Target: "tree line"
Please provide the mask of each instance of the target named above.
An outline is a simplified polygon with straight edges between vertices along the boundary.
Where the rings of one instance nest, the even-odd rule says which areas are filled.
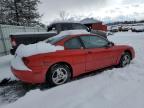
[[[16,25],[19,26],[31,26],[42,25],[39,21],[40,17],[41,17],[37,10],[38,10],[38,4],[41,2],[38,0],[0,0],[0,24]]]

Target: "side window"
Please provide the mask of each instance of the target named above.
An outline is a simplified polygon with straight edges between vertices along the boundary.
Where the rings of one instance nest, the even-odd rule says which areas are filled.
[[[88,29],[84,26],[80,24],[72,24],[73,29],[82,29],[86,30]]]
[[[72,25],[68,23],[69,24],[66,23],[61,25],[63,31],[66,30],[72,30]]]
[[[56,29],[56,25],[54,24],[49,26],[48,25],[48,30],[47,31],[57,30]]]
[[[100,37],[96,36],[82,36],[80,37],[84,44],[86,48],[96,48],[105,47],[108,43],[108,41]]]
[[[73,38],[71,39],[67,41],[66,41],[64,45],[65,45],[65,48],[72,49],[80,49],[82,46],[78,38]]]

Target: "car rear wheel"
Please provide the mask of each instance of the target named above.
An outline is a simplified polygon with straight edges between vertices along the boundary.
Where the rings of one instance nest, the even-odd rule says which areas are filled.
[[[124,67],[129,64],[130,64],[131,60],[131,56],[130,53],[126,52],[122,55],[122,56],[120,60],[119,67]]]
[[[69,81],[71,77],[71,74],[70,69],[67,65],[57,64],[53,66],[52,66],[49,72],[48,72],[46,80],[47,80],[48,84],[50,84],[50,86],[55,86],[63,84]]]

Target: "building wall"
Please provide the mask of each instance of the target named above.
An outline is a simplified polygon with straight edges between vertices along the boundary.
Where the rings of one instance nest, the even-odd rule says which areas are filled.
[[[22,32],[46,32],[46,29],[38,27],[28,27],[20,26],[6,25],[0,25],[0,56],[4,55],[9,54],[10,48],[11,50],[11,45],[9,35],[13,33]]]
[[[96,24],[92,24],[92,29],[97,30],[107,31],[107,26],[102,24],[103,23],[94,23]]]

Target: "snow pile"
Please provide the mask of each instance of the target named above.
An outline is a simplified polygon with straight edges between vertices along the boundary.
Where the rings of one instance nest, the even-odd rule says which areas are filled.
[[[56,52],[58,50],[64,50],[64,47],[62,46],[56,46],[49,43],[42,42],[38,42],[38,43],[28,45],[24,45],[22,44],[17,48],[16,53],[18,56],[22,57],[26,57],[38,54],[47,53],[52,52]]]
[[[8,55],[6,56],[0,57],[0,82],[5,79],[16,80],[16,78],[12,73],[10,67],[10,62],[13,58],[13,56],[12,55]]]
[[[56,46],[49,43],[41,42],[35,44],[25,45],[22,44],[17,48],[16,53],[16,57],[12,60],[11,65],[14,69],[19,70],[31,71],[31,69],[30,69],[23,63],[22,58],[25,57],[26,57],[38,54],[53,52],[56,52],[58,50],[64,50],[64,47],[62,46]]]
[[[30,71],[32,70],[28,68],[23,62],[21,57],[17,56],[11,61],[11,65],[14,69],[19,70]]]

